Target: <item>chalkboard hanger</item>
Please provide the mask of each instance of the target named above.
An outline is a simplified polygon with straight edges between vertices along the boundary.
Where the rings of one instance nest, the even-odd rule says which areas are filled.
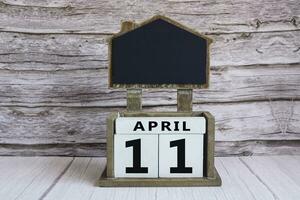
[[[193,93],[193,89],[177,89],[177,111],[180,112],[192,112],[192,105],[193,107],[192,101]]]
[[[192,96],[193,90],[191,89],[177,89],[177,111],[180,112],[192,112]],[[134,111],[132,112],[141,111],[142,109],[142,89],[127,89],[127,111]]]
[[[192,97],[193,89],[177,89],[177,111],[180,112],[192,112]],[[134,111],[132,112],[141,111],[142,109],[142,89],[127,89],[127,111]]]
[[[136,112],[137,111],[141,111],[142,109],[142,99],[141,101],[142,95],[142,89],[127,89],[127,111],[132,111]]]

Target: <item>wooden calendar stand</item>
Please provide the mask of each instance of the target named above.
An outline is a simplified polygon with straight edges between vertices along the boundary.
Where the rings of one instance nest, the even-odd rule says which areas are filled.
[[[207,88],[209,81],[209,46],[212,41],[211,39],[172,20],[163,16],[156,16],[138,25],[133,22],[123,22],[121,31],[113,36],[109,42],[109,86],[113,88],[127,88],[127,111],[112,113],[107,120],[107,165],[98,183],[99,186],[106,187],[155,187],[166,186],[170,187],[177,186],[221,186],[221,179],[214,165],[215,127],[214,117],[208,112],[193,112],[192,107],[192,98],[193,88]],[[192,177],[185,177],[185,174],[179,177],[160,176],[162,174],[156,172],[156,175],[149,178],[140,177],[115,176],[117,170],[115,161],[119,163],[119,159],[116,155],[120,156],[124,151],[115,152],[116,132],[116,121],[120,118],[129,118],[132,117],[144,118],[175,117],[184,119],[193,118],[202,119],[203,128],[201,134],[200,146],[195,145],[191,150],[201,155],[200,162],[196,162],[201,168],[201,175]],[[141,99],[142,95],[142,88],[177,88],[177,112],[143,112]],[[177,167],[174,168],[179,169],[179,157],[177,157]],[[153,148],[150,147],[146,152],[151,152]],[[160,166],[158,157],[157,160],[158,168]],[[178,152],[185,153],[177,149],[177,156]],[[139,169],[141,169],[140,162],[139,157]],[[127,123],[122,127],[128,127]],[[169,173],[173,173],[168,167]],[[197,122],[195,127],[199,127]],[[122,142],[122,148],[125,148]],[[191,173],[191,171],[183,173]],[[128,167],[132,169],[135,167]]]
[[[221,186],[221,179],[217,171],[214,166],[214,152],[215,130],[215,124],[214,117],[208,112],[192,112],[192,89],[178,89],[178,101],[177,106],[178,112],[142,112],[141,95],[141,90],[127,90],[127,111],[119,113],[112,113],[107,120],[107,166],[102,175],[98,183],[99,186],[108,187],[157,187],[164,186],[168,187],[181,186]],[[204,140],[204,177],[198,178],[114,178],[114,146],[115,120],[118,116],[123,117],[181,117],[202,116],[206,118],[207,124],[207,128]]]

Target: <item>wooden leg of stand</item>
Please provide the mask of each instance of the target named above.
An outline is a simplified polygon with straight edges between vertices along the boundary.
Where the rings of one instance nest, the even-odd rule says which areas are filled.
[[[180,112],[192,112],[192,98],[193,90],[191,89],[178,89],[177,92],[177,111]]]
[[[130,111],[141,111],[142,109],[142,100],[141,102],[142,94],[142,89],[127,89],[127,110]]]

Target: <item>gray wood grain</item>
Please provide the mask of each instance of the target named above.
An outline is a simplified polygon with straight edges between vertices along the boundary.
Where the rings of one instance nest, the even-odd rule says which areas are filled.
[[[134,20],[139,23],[155,14],[163,14],[215,39],[211,49],[211,81],[209,89],[194,91],[194,110],[208,110],[216,117],[216,154],[222,156],[233,155],[300,154],[300,47],[300,31],[299,27],[300,13],[299,1],[293,0],[275,0],[261,1],[243,0],[234,2],[230,1],[192,1],[188,0],[152,1],[141,0],[131,1],[85,1],[81,0],[39,1],[5,0],[0,3],[0,155],[58,155],[105,156],[105,119],[110,112],[126,109],[126,92],[122,90],[111,90],[107,88],[107,62],[108,58],[107,39],[114,33],[119,32],[121,20]],[[143,105],[147,111],[176,111],[176,90],[146,90],[143,94]]]
[[[107,67],[108,52],[107,39],[112,35],[93,35],[49,34],[45,35],[37,34],[24,34],[0,32],[0,69],[31,70],[51,71],[56,70],[85,69],[95,69]],[[300,52],[299,48],[300,44],[300,30],[298,31],[266,32],[256,33],[237,33],[231,34],[209,35],[214,41],[211,48],[211,66],[234,66],[264,64],[291,64],[300,62]]]
[[[67,143],[47,144],[43,143],[39,144],[6,144],[0,143],[0,155],[3,156],[85,156],[102,157],[106,157],[106,143],[85,143],[75,142],[73,143]],[[230,154],[226,154],[227,157]],[[288,146],[284,148],[289,148]],[[297,152],[297,148],[296,151],[293,152]]]
[[[297,170],[292,163],[296,163],[300,161],[298,157],[283,157],[280,162],[274,160],[277,158],[267,157],[259,157],[255,159],[248,157],[247,159],[246,157],[240,159],[245,165],[254,175],[260,179],[262,183],[267,186],[272,193],[275,199],[298,199],[300,196],[300,188],[299,184],[295,179],[291,178],[291,174]],[[291,189],[290,192],[286,193],[287,188]],[[298,175],[292,175],[296,178]],[[272,177],[278,177],[275,179]]]
[[[16,147],[16,151],[10,150],[14,154],[27,154],[19,151],[28,147],[28,154],[36,152],[39,156],[40,154],[87,155],[103,155],[103,149],[98,151],[95,145],[105,143],[105,121],[108,114],[113,110],[121,110],[121,108],[75,107],[41,107],[33,108],[15,107],[1,107],[0,113],[2,123],[0,127],[1,136],[0,139],[1,143],[9,143],[3,149],[3,154],[6,154],[8,149]],[[295,152],[299,151],[288,146],[290,145],[298,147],[299,139],[300,104],[290,101],[273,101],[269,102],[234,103],[222,104],[198,104],[194,105],[194,110],[209,110],[216,118],[216,140],[220,142],[219,147],[223,147],[216,151],[217,155],[223,155],[244,154],[240,152],[249,152],[254,154],[263,152],[272,154],[272,152],[280,153]],[[285,150],[280,151],[266,148],[273,142],[266,143],[260,142],[265,140],[280,141],[284,140],[291,141],[287,146],[283,145]],[[165,106],[161,107],[149,107],[145,110],[152,111],[176,111],[176,106]],[[50,150],[43,153],[43,149],[42,145]],[[225,149],[221,143],[225,141]],[[258,145],[259,149],[255,149]]]
[[[2,157],[0,159],[1,166],[0,179],[1,190],[0,195],[1,197],[9,200],[16,199],[22,199],[26,200],[33,199],[39,199],[42,195],[51,185],[59,176],[64,170],[68,164],[72,161],[72,158],[43,157]]]
[[[37,144],[0,144],[0,156],[66,156],[81,156],[106,157],[106,143],[83,143],[77,142],[75,143],[43,144],[45,143]],[[300,155],[300,140],[246,140],[244,141],[217,141],[215,145],[215,156],[233,156],[274,155]]]
[[[86,69],[82,70],[68,70],[48,72],[42,71],[34,71],[0,70],[0,105],[7,106],[11,105],[18,106],[29,106],[33,107],[42,106],[54,106],[87,107],[91,106],[106,107],[125,106],[126,102],[126,91],[121,89],[108,89],[107,73],[107,69]],[[289,100],[299,101],[300,87],[300,64],[295,65],[251,66],[224,67],[212,68],[211,75],[210,85],[209,89],[194,90],[194,103],[216,103],[229,102],[252,101]],[[176,90],[157,89],[143,90],[143,106],[154,105],[176,105]]]
[[[5,156],[0,158],[0,173],[1,197],[5,197],[5,199],[23,199],[21,200],[41,199],[54,200],[52,199],[96,200],[101,199],[108,200],[128,200],[133,199],[156,200],[163,200],[169,197],[171,200],[188,200],[192,199],[205,200],[209,199],[228,200],[244,199],[247,200],[264,200],[268,199],[285,200],[292,200],[299,199],[300,195],[300,175],[299,171],[300,156],[264,156],[242,157],[230,157],[216,158],[216,167],[222,179],[222,187],[172,187],[166,188],[154,187],[148,188],[142,187],[134,188],[130,187],[116,188],[108,188],[94,187],[104,169],[106,164],[105,158],[81,157],[70,158],[60,157],[9,157]]]
[[[119,28],[120,21],[131,19],[138,21],[144,20],[156,14],[163,14],[173,18],[180,22],[203,32],[225,33],[238,32],[255,32],[259,31],[263,32],[267,31],[298,30],[300,8],[297,0],[275,0],[261,1],[243,0],[233,2],[229,0],[221,1],[215,1],[205,0],[201,1],[179,0],[162,1],[156,0],[152,1],[142,0],[130,1],[132,0],[116,1],[101,1],[93,0],[88,2],[83,0],[39,1],[5,0],[0,5],[0,16],[1,20],[0,25],[2,31],[13,32],[40,33],[70,33],[74,34],[91,33],[109,33],[116,32]]]
[[[244,141],[217,141],[216,144],[216,150],[215,155],[218,156],[238,156],[269,155],[299,155],[300,151],[300,140],[246,140]]]

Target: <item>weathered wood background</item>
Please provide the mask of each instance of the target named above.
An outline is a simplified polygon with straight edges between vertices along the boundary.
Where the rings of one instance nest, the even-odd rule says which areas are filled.
[[[107,38],[119,31],[121,20],[134,19],[138,23],[156,14],[163,14],[213,38],[214,42],[211,51],[211,88],[204,90],[195,90],[194,95],[194,110],[208,110],[216,117],[216,154],[221,156],[232,155],[275,154],[300,154],[300,0],[294,0],[242,0],[238,1],[224,0],[177,0],[171,1],[151,0],[87,0],[0,0],[0,155],[58,155],[101,156],[105,155],[105,119],[110,112],[125,109],[125,100],[126,94],[124,90],[109,90],[107,82]],[[143,101],[145,110],[176,110],[176,90],[145,90]]]

